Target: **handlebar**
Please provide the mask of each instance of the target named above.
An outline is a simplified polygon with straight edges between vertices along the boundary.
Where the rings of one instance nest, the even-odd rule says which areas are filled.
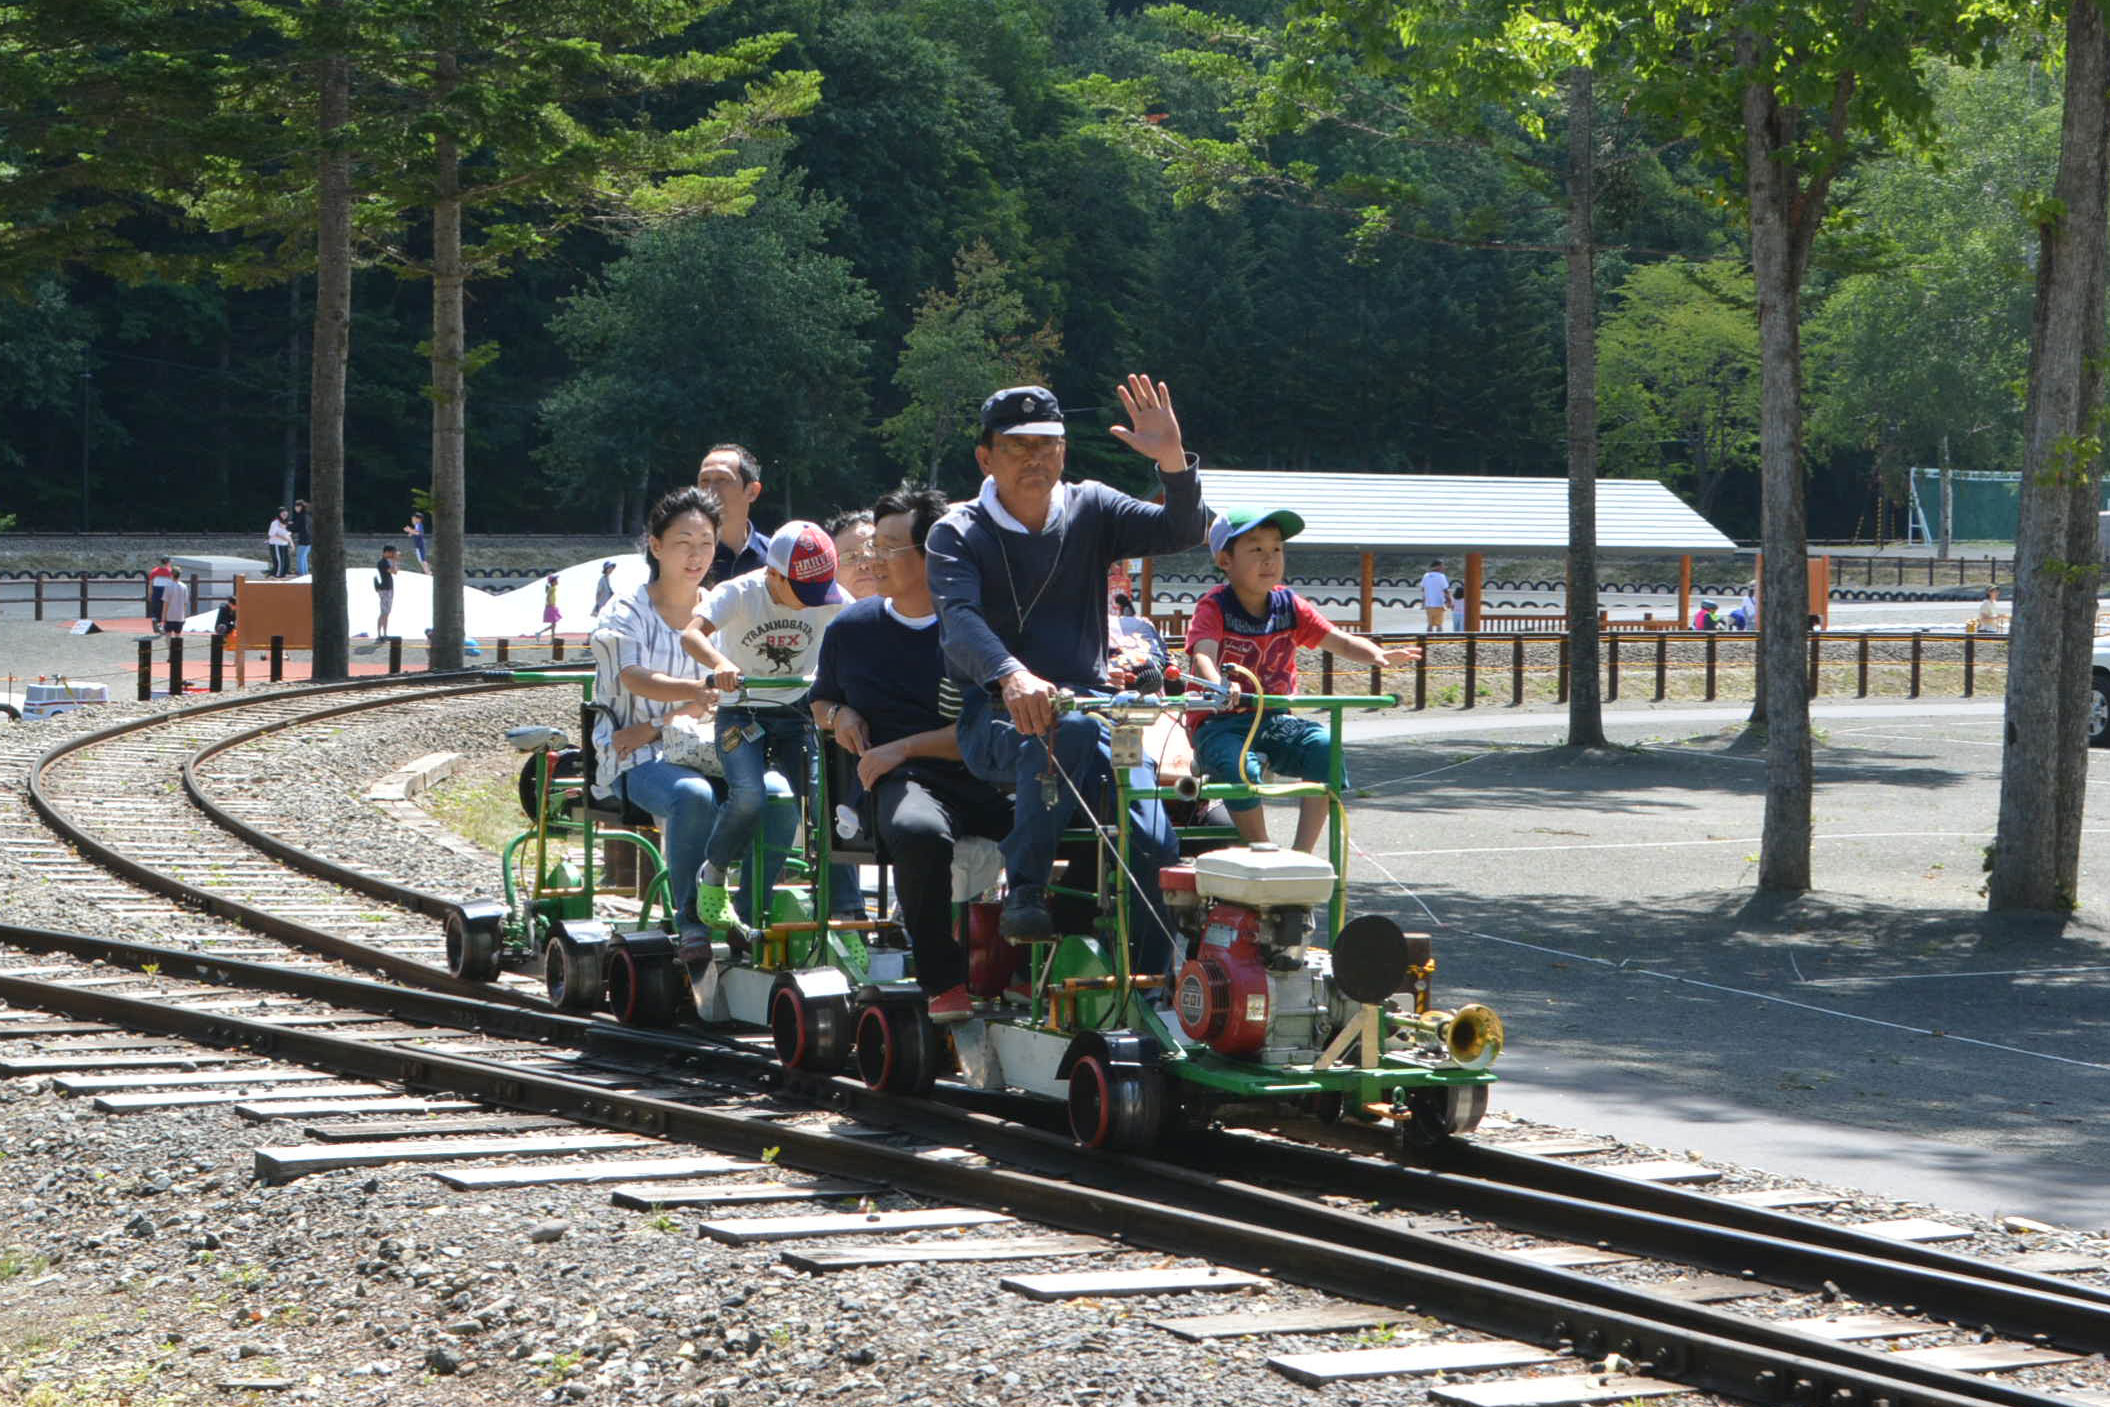
[[[1123,691],[1108,695],[1079,694],[1070,690],[1058,690],[1053,700],[1056,713],[1089,713],[1122,721],[1189,712],[1229,712],[1251,707],[1312,711],[1336,711],[1352,708],[1373,709],[1399,706],[1402,698],[1396,694],[1358,695],[1276,695],[1241,693],[1235,696],[1223,685],[1190,678],[1186,695],[1170,696]]]

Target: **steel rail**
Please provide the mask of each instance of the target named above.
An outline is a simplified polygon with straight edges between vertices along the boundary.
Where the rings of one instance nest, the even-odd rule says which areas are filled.
[[[181,766],[182,787],[187,797],[212,822],[247,845],[296,870],[360,893],[392,903],[443,920],[459,901],[390,881],[329,859],[240,820],[215,801],[197,776],[196,768],[220,754],[281,731],[340,716],[385,707],[402,699],[360,701],[265,723],[206,745],[186,756]],[[515,680],[500,682],[482,682],[420,692],[414,696],[418,700],[539,686]]]
[[[26,789],[31,806],[53,831],[100,866],[143,888],[317,954],[440,990],[526,1006],[542,1006],[541,998],[462,980],[441,969],[309,926],[175,878],[127,856],[71,819],[47,789],[45,771],[68,756],[137,732],[232,708],[251,707],[308,697],[389,687],[399,689],[412,682],[401,675],[348,681],[283,691],[261,697],[225,699],[125,722],[68,739],[46,750],[31,765]],[[397,703],[469,692],[522,686],[514,680],[494,684],[486,671],[429,676],[439,687],[362,703],[359,708],[375,708]],[[326,717],[357,709],[323,710]]]
[[[825,1134],[816,1134],[646,1096],[618,1093],[493,1061],[404,1049],[226,1015],[193,1012],[94,989],[70,988],[0,976],[0,998],[309,1063],[360,1079],[387,1079],[525,1110],[752,1155],[773,1144],[784,1162],[828,1174],[885,1180],[913,1193],[995,1207],[1053,1225],[1282,1276],[1342,1295],[1430,1310],[1468,1327],[1597,1356],[1615,1350],[1661,1376],[1749,1401],[1830,1407],[1888,1402],[1891,1407],[2045,1407],[2056,1399],[2007,1384],[1913,1363],[1703,1306],[1657,1300],[1643,1291],[1313,1204],[1203,1172],[1090,1154],[1061,1137],[921,1101],[868,1097],[861,1112],[897,1128],[977,1148],[1014,1166],[982,1170]],[[167,950],[191,971],[260,969],[284,990],[293,976],[303,988],[355,988],[399,1015],[444,1012],[449,1002],[434,995]],[[0,926],[0,940],[20,934],[38,948],[114,958],[154,951],[145,945]],[[625,1045],[691,1056],[713,1054],[673,1038],[604,1027],[602,1034]],[[503,1025],[601,1024],[498,1007],[490,1013]],[[818,1081],[850,1097],[866,1093],[846,1081]],[[469,1026],[456,1010],[443,1024]]]
[[[2109,1305],[2110,1287],[2081,1284],[1921,1244],[1894,1241],[1851,1227],[1735,1202],[1697,1192],[1621,1176],[1614,1172],[1479,1144],[1462,1143],[1444,1153],[1438,1173],[1453,1187],[1462,1179],[1514,1188],[1524,1188],[1770,1236],[1790,1236],[1801,1242]]]

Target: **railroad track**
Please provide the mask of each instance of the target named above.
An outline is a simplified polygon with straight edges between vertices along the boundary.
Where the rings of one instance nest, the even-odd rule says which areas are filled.
[[[378,708],[407,712],[439,710],[461,696],[523,687],[472,673],[304,687],[257,698],[228,699],[148,716],[68,739],[26,761],[25,800],[50,833],[30,836],[21,816],[0,812],[0,835],[19,839],[18,862],[116,914],[239,956],[262,956],[286,946],[424,986],[531,1004],[543,1002],[538,985],[517,978],[493,988],[460,982],[445,970],[442,922],[452,903],[394,877],[338,864],[271,836],[248,822],[269,809],[260,798],[216,798],[209,787],[209,764],[245,744]],[[275,941],[271,945],[229,943],[223,924],[233,923]]]
[[[436,990],[385,987],[291,964],[251,965],[227,942],[200,935],[206,953],[0,928],[9,946],[104,968],[42,975],[0,972],[0,994],[11,1003],[151,1035],[4,1028],[54,1046],[42,1059],[170,1061],[161,1046],[78,1049],[88,1040],[192,1039],[305,1068],[389,1092],[329,1096],[356,1120],[390,1113],[361,1102],[421,1100],[420,1118],[454,1112],[465,1129],[520,1119],[590,1126],[602,1136],[700,1146],[737,1160],[776,1147],[781,1162],[824,1179],[880,1179],[905,1195],[1029,1216],[1062,1233],[1097,1232],[1356,1298],[1318,1317],[1333,1329],[1393,1322],[1407,1304],[1516,1344],[1490,1354],[1535,1352],[1603,1368],[1568,1401],[1647,1394],[1622,1364],[1682,1385],[1754,1401],[1805,1404],[2041,1402],[2030,1377],[2055,1372],[2067,1353],[2110,1350],[2110,1291],[1751,1206],[1486,1147],[1464,1148],[1445,1170],[1421,1170],[1232,1131],[1194,1142],[1186,1167],[1081,1154],[1062,1137],[970,1109],[890,1099],[845,1082],[786,1074],[750,1047],[681,1033],[646,1033],[535,1009],[533,999],[457,983],[429,961],[438,942],[343,898],[341,885],[397,901],[407,916],[446,902],[273,840],[256,809],[213,798],[207,773],[215,756],[318,718],[312,689],[241,708],[202,709],[87,735],[34,759],[31,797],[66,837],[164,896],[298,931],[286,939]],[[724,1102],[726,1088],[745,1085],[749,1102],[776,1090],[895,1131],[913,1146],[895,1149],[843,1130],[807,1133]],[[163,847],[143,860],[129,845],[173,769],[220,829],[185,837],[225,848]],[[489,684],[462,680],[366,686],[324,708],[430,707]],[[324,1139],[331,1152],[259,1155],[266,1180],[348,1165],[341,1140]],[[1398,1370],[1399,1364],[1292,1356],[1282,1369],[1313,1381]],[[1857,1348],[1853,1336],[1893,1342],[1951,1337],[1946,1320],[2006,1339],[1997,1345],[1922,1343],[1920,1356]],[[418,1154],[372,1147],[356,1156],[381,1160],[514,1153],[487,1143],[447,1149],[425,1136]],[[1693,1270],[1673,1297],[1620,1275],[1666,1261]],[[1781,1323],[1789,1306],[1888,1305],[1894,1313],[1840,1317]],[[299,884],[257,863],[258,846],[306,871]],[[1408,1217],[1344,1211],[1321,1196],[1411,1210]],[[154,984],[187,982],[251,992],[232,1001]],[[2006,1363],[2021,1379],[1960,1372],[1948,1362]],[[296,891],[308,912],[294,923],[267,906]],[[1273,1187],[1226,1180],[1225,1168],[1265,1168]],[[278,1002],[332,1004],[242,1011],[259,991]],[[85,1078],[163,1081],[145,1068]],[[0,834],[22,839],[20,818],[0,811]],[[1016,1103],[982,1101],[978,1109],[1018,1115]],[[973,1147],[993,1168],[946,1151]],[[240,1064],[211,1073],[241,1077],[259,1067]],[[806,1256],[808,1269],[851,1262]]]
[[[1059,1136],[941,1104],[885,1098],[845,1082],[786,1075],[752,1053],[547,1013],[305,972],[67,935],[0,929],[10,946],[104,965],[88,985],[0,975],[0,993],[10,1004],[236,1050],[391,1092],[341,1098],[475,1102],[503,1112],[431,1137],[382,1140],[343,1135],[257,1151],[257,1174],[268,1181],[391,1162],[440,1162],[560,1149],[628,1159],[706,1149],[729,1177],[753,1172],[761,1156],[837,1187],[854,1182],[943,1205],[900,1217],[804,1219],[773,1227],[713,1219],[713,1235],[803,1241],[834,1231],[972,1225],[987,1212],[1039,1222],[1047,1231],[920,1248],[882,1244],[785,1251],[789,1263],[815,1272],[910,1259],[1034,1261],[1113,1251],[1108,1240],[1212,1261],[1173,1278],[1105,1272],[1070,1281],[1011,1277],[1032,1292],[1106,1294],[1126,1285],[1247,1284],[1233,1272],[1313,1286],[1348,1301],[1285,1317],[1284,1330],[1371,1327],[1422,1314],[1497,1341],[1278,1356],[1276,1367],[1309,1382],[1410,1370],[1417,1355],[1458,1373],[1502,1363],[1556,1370],[1532,1381],[1561,1401],[1620,1400],[1688,1388],[1761,1403],[2043,1404],[2027,1379],[2110,1343],[2110,1305],[2102,1294],[2064,1294],[1871,1251],[1820,1255],[1797,1240],[1723,1230],[1709,1222],[1551,1197],[1530,1215],[1508,1206],[1503,1220],[1561,1236],[1603,1231],[1606,1244],[1665,1255],[1682,1265],[1737,1269],[1726,1287],[1695,1275],[1671,1291],[1572,1268],[1579,1263],[1472,1244],[1469,1219],[1355,1212],[1222,1176],[1226,1156],[1296,1179],[1295,1160],[1331,1165],[1324,1186],[1391,1206],[1471,1205],[1463,1178],[1228,1136],[1203,1153],[1214,1170],[1086,1154]],[[328,996],[336,1013],[198,1011],[194,984],[211,979],[312,1002]],[[806,1128],[754,1105],[771,1089],[849,1111],[890,1138],[840,1123]],[[765,1193],[639,1185],[622,1189],[632,1206],[730,1205]],[[486,1132],[508,1116],[589,1126],[600,1134],[508,1133],[529,1141],[500,1146]],[[1269,1331],[1266,1313],[1246,1313],[1170,1329],[1199,1336]],[[462,1167],[448,1176],[482,1191],[554,1176]],[[1850,1338],[1953,1339],[1945,1319],[1967,1324],[1969,1340],[1889,1352],[1860,1347]],[[1980,1324],[2041,1324],[2044,1343],[1978,1343]],[[1482,1382],[1482,1398],[1459,1386],[1453,1399],[1483,1406],[1524,1390]],[[238,1063],[205,1073],[221,1084],[279,1076]],[[1824,1303],[1889,1305],[1882,1315],[1826,1313]],[[1947,1365],[2007,1363],[2022,1381]],[[1828,1302],[1782,1295],[1832,1281]],[[51,1067],[12,1060],[5,1070],[51,1074]],[[376,1030],[347,1009],[405,1027]],[[182,1056],[127,1055],[92,1058],[176,1061]],[[1514,1203],[1517,1187],[1488,1184]]]

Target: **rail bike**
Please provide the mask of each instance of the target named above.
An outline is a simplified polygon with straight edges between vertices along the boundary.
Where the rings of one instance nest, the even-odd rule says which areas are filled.
[[[1386,1129],[1402,1152],[1432,1147],[1480,1122],[1504,1037],[1500,1017],[1484,1005],[1436,1008],[1432,945],[1381,914],[1348,915],[1349,812],[1343,797],[1342,714],[1396,704],[1395,695],[1243,695],[1189,681],[1187,694],[1059,695],[1057,708],[1100,717],[1112,734],[1114,780],[1094,797],[1065,774],[1084,824],[1066,833],[1049,897],[1056,930],[1051,940],[1015,946],[997,936],[998,859],[991,841],[961,839],[953,873],[955,933],[967,953],[975,1016],[943,1027],[930,1022],[914,976],[906,931],[885,916],[889,862],[868,810],[830,801],[849,793],[856,760],[823,735],[797,842],[745,945],[721,933],[709,961],[679,961],[664,866],[650,817],[590,793],[592,676],[575,676],[585,696],[579,749],[547,728],[513,730],[528,826],[505,849],[502,901],[465,904],[447,934],[450,969],[485,981],[507,966],[541,972],[554,1005],[651,1027],[683,1021],[764,1028],[785,1065],[828,1074],[848,1067],[874,1089],[926,1093],[941,1078],[1062,1101],[1074,1136],[1090,1147],[1134,1150],[1238,1108],[1287,1106]],[[1144,766],[1147,730],[1183,713],[1252,707],[1249,749],[1264,708],[1326,713],[1332,725],[1327,782],[1161,780]],[[1140,926],[1163,921],[1140,897],[1131,865],[1131,806],[1145,799],[1200,813],[1175,826],[1182,862],[1159,871],[1174,962],[1163,976],[1134,970]],[[1239,843],[1235,829],[1208,821],[1211,801],[1326,799],[1328,818],[1323,855]],[[864,864],[875,874],[880,918],[832,919],[831,874],[837,863]],[[730,701],[749,706],[806,681],[749,679]],[[800,802],[773,796],[786,842]],[[760,834],[750,864],[764,865]]]

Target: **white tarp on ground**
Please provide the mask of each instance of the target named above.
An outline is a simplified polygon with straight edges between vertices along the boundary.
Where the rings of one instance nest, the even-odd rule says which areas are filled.
[[[464,593],[465,630],[469,636],[487,639],[529,636],[543,630],[544,580],[538,579],[499,596],[468,586]],[[590,630],[596,589],[605,560],[618,563],[611,581],[617,597],[630,593],[646,580],[647,569],[642,555],[633,553],[611,559],[598,558],[560,570],[558,578],[559,631],[577,636]],[[414,640],[421,639],[432,625],[432,577],[414,570],[397,571],[388,634]],[[377,622],[378,604],[373,566],[362,566],[345,571],[352,638],[373,638]],[[185,633],[212,633],[217,609],[200,612],[185,619]]]

